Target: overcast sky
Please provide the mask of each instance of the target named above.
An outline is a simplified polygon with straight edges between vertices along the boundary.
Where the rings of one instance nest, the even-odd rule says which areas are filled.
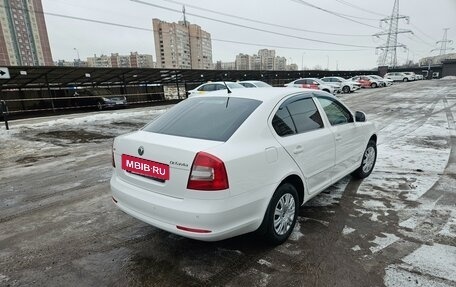
[[[378,55],[373,48],[362,48],[315,42],[297,38],[306,38],[349,45],[374,47],[384,45],[385,37],[378,39],[369,35],[381,32],[378,19],[391,14],[394,0],[369,1],[363,0],[304,0],[306,2],[338,13],[361,18],[348,18],[368,25],[360,24],[290,0],[231,0],[227,1],[201,0],[140,0],[149,3],[174,9],[181,10],[181,6],[172,2],[183,2],[191,5],[251,19],[299,29],[317,31],[313,33],[266,25],[215,14],[186,6],[187,16],[187,21],[199,25],[212,35],[213,61],[233,61],[238,53],[254,54],[261,48],[275,49],[277,55],[286,57],[288,61],[311,68],[318,65],[324,68],[329,64],[329,69],[360,69],[377,67]],[[62,59],[71,60],[77,57],[76,48],[82,60],[89,56],[114,53],[127,54],[131,51],[150,54],[156,59],[152,32],[92,23],[46,15],[46,21],[54,60]],[[415,61],[430,54],[430,50],[436,48],[435,42],[443,37],[443,28],[449,27],[448,38],[456,41],[456,0],[400,0],[400,14],[410,16],[410,25],[404,20],[400,20],[399,28],[412,30],[415,35],[401,34],[398,41],[409,46],[409,52],[398,49],[398,64],[404,63],[408,57]],[[149,29],[152,29],[152,17],[171,22],[182,20],[182,14],[126,0],[42,0],[44,12],[48,12],[93,19]],[[294,36],[295,38],[239,27],[202,18],[195,15],[212,18],[255,28]],[[257,46],[220,42],[215,39],[260,44]],[[326,35],[317,32],[351,35],[347,36]],[[368,10],[364,11],[348,5],[346,3]],[[272,46],[291,47],[296,49],[276,48]],[[438,51],[431,54],[437,55]]]

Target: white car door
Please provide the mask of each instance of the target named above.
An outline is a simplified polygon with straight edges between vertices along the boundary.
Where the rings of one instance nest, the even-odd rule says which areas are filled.
[[[275,132],[275,136],[277,140],[298,165],[306,180],[306,193],[313,194],[323,189],[332,183],[333,168],[335,160],[335,146],[333,133],[328,127],[324,126],[319,110],[317,108],[311,93],[307,93],[293,96],[282,103],[272,118],[271,122]]]
[[[334,173],[333,179],[338,180],[352,171],[358,166],[365,148],[364,143],[365,142],[362,127],[357,125],[352,114],[344,105],[334,98],[319,94],[315,96],[324,112],[334,135],[335,143],[335,150],[336,154],[335,158]]]

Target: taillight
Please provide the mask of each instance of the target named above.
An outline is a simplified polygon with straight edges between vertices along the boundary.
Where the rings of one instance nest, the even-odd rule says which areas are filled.
[[[210,191],[215,190],[223,190],[229,188],[227,173],[223,161],[216,157],[210,154],[203,152],[199,152],[194,159],[189,177],[187,188],[189,189]]]
[[[115,164],[114,151],[115,149],[113,144],[112,151],[112,165],[115,169],[116,165]]]

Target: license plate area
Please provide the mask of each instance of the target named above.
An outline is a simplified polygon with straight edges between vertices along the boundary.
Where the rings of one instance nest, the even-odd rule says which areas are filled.
[[[155,180],[164,181],[169,180],[170,175],[169,166],[165,164],[132,156],[124,154],[120,157],[122,158],[122,169],[128,172],[150,178]]]

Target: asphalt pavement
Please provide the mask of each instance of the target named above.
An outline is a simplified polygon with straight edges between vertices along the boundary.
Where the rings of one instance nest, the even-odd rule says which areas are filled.
[[[122,212],[112,203],[109,188],[112,137],[135,130],[162,113],[169,107],[154,107],[11,121],[9,133],[0,126],[0,286],[456,286],[456,80],[433,80],[396,84],[388,88],[368,89],[338,96],[353,110],[365,111],[368,119],[377,122],[379,132],[377,165],[370,177],[361,181],[348,176],[326,190],[300,208],[297,225],[289,240],[279,247],[266,246],[257,236],[247,235],[214,243],[201,242],[180,237],[150,226]]]

